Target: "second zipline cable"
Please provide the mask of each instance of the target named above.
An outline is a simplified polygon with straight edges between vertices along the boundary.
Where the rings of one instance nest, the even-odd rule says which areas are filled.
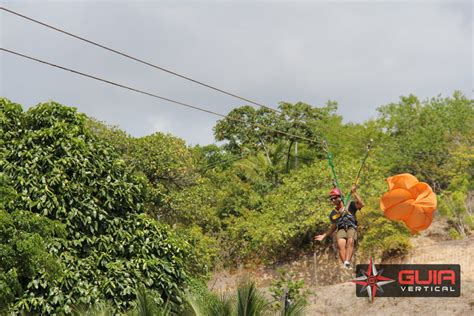
[[[291,137],[296,139],[300,139],[313,144],[321,144],[315,140],[285,132],[256,123],[250,123],[238,118],[216,112],[196,106],[168,98],[149,92],[112,81],[88,74],[69,68],[52,63],[4,48],[0,48],[0,50],[23,58],[31,60],[56,68],[63,70],[92,79],[96,80],[115,86],[132,91],[152,97],[189,108],[224,118],[256,127],[283,135]]]

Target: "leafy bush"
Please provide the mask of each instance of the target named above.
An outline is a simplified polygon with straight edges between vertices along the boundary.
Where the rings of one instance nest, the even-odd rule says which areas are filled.
[[[219,294],[212,292],[208,289],[206,283],[201,280],[193,279],[189,284],[189,290],[186,296],[187,308],[186,306],[184,315],[195,316],[232,316],[235,306],[235,297],[228,292],[226,292]]]
[[[221,251],[220,245],[217,239],[211,235],[204,234],[199,226],[193,226],[188,228],[180,228],[176,230],[182,234],[187,236],[187,240],[193,249],[194,256],[189,256],[187,260],[187,264],[194,276],[205,276],[212,271],[212,269],[219,261],[219,255]]]
[[[449,220],[448,222],[451,226],[451,228],[456,230],[457,234],[450,232],[450,236],[454,239],[465,238],[474,227],[474,216],[469,209],[470,197],[474,188],[474,152],[468,146],[459,146],[453,153],[453,157],[448,164],[449,168],[453,175],[447,189],[440,194],[438,198],[438,206],[440,213],[446,216]],[[474,141],[474,132],[471,139]]]
[[[187,277],[186,260],[192,255],[189,243],[174,233],[165,224],[158,224],[143,214],[145,192],[142,182],[128,172],[119,154],[109,145],[99,140],[86,129],[84,115],[77,114],[75,109],[62,106],[53,102],[36,106],[23,113],[20,106],[3,99],[0,102],[1,117],[12,129],[2,134],[6,149],[2,166],[3,172],[10,177],[17,196],[7,207],[7,211],[24,210],[34,214],[40,214],[64,224],[67,236],[59,241],[45,241],[47,250],[59,259],[64,268],[62,276],[55,282],[49,282],[49,273],[39,270],[27,285],[23,295],[15,297],[13,310],[47,314],[55,312],[70,313],[75,304],[90,304],[103,300],[110,300],[117,309],[127,309],[135,296],[134,289],[143,282],[159,299],[180,301],[180,291]]]
[[[287,253],[294,248],[300,248],[305,241],[308,243],[312,234],[318,227],[322,227],[327,217],[328,205],[323,209],[318,209],[326,195],[326,183],[330,181],[322,169],[322,162],[310,167],[303,168],[283,180],[283,184],[266,196],[260,208],[252,212],[246,212],[242,217],[234,219],[228,226],[228,232],[231,242],[238,242],[235,247],[240,253],[241,259],[258,257],[262,259],[269,258],[273,259],[278,258],[280,254]]]
[[[33,215],[29,212],[17,211],[9,213],[0,209],[0,307],[0,312],[12,303],[18,297],[23,295],[29,284],[38,285],[37,277],[43,275],[45,281],[56,285],[61,273],[62,267],[55,256],[49,254],[46,248],[46,242],[54,242],[54,237],[63,235],[64,231],[60,225],[38,214]]]
[[[460,239],[462,238],[460,234],[455,228],[452,227],[450,228],[448,233],[450,238],[454,240]]]
[[[329,224],[328,215],[331,208],[326,196],[333,183],[321,144],[304,144],[293,137],[263,130],[254,124],[262,124],[319,141],[326,139],[333,154],[341,185],[345,193],[350,186],[369,138],[375,138],[374,149],[362,173],[359,193],[367,205],[358,215],[360,226],[360,250],[364,255],[384,257],[405,253],[409,248],[409,234],[402,224],[388,221],[379,210],[378,199],[386,189],[383,179],[399,172],[410,172],[433,187],[438,194],[439,211],[450,219],[452,238],[467,235],[474,227],[474,218],[468,204],[473,188],[473,101],[456,92],[452,97],[420,101],[415,96],[402,97],[400,102],[380,107],[379,117],[361,124],[343,123],[334,101],[319,109],[304,103],[280,103],[281,114],[244,106],[230,112],[244,121],[222,120],[214,128],[216,139],[228,142],[224,145],[189,148],[180,138],[159,133],[135,139],[116,127],[110,127],[53,102],[41,104],[23,113],[21,106],[0,98],[0,210],[5,231],[2,242],[9,262],[27,261],[45,251],[51,254],[47,262],[39,262],[29,273],[1,270],[4,291],[1,298],[12,310],[36,313],[69,313],[73,306],[109,300],[114,312],[131,308],[137,286],[144,283],[149,294],[160,304],[169,300],[172,307],[180,304],[180,289],[184,287],[189,273],[202,276],[216,264],[259,263],[289,258],[311,248],[314,235],[325,230]],[[23,225],[31,220],[64,227],[64,236],[43,232],[40,224]],[[57,261],[61,272],[56,280],[49,278],[47,266]],[[24,243],[26,251],[20,255],[18,245]],[[219,297],[214,297],[217,306],[223,306]],[[2,184],[8,177],[12,186]],[[32,250],[32,241],[40,246]]]
[[[273,315],[297,316],[304,315],[306,304],[304,297],[301,293],[298,296],[294,291],[295,296],[288,300],[287,305],[276,311],[272,310],[270,301],[266,299],[260,290],[258,290],[254,282],[249,279],[245,278],[239,281],[236,291],[231,293],[227,292],[220,295],[210,292],[206,287],[198,286],[193,286],[187,297],[188,306],[183,315],[198,316],[241,316],[250,315],[254,316]],[[299,284],[294,289],[299,288]]]
[[[307,299],[312,292],[304,289],[304,279],[296,280],[295,281],[296,273],[292,272],[288,272],[282,269],[277,270],[278,275],[278,279],[274,280],[271,285],[270,290],[272,296],[274,300],[272,306],[275,310],[279,311],[285,308],[288,304],[299,302],[298,305],[306,306],[308,303]]]
[[[391,256],[398,256],[406,254],[410,248],[410,244],[409,240],[410,234],[408,230],[403,223],[391,221],[384,217],[381,211],[374,209],[364,210],[364,215],[359,218],[363,229],[360,230],[361,236],[359,249],[365,256],[374,258],[385,259]]]

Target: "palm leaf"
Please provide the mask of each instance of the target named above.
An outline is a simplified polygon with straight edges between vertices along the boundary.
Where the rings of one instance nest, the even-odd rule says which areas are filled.
[[[258,316],[263,315],[268,305],[267,301],[256,287],[254,282],[246,281],[242,281],[239,285],[237,292],[236,308],[237,316]]]
[[[307,303],[304,299],[297,299],[289,304],[286,308],[284,306],[283,308],[280,315],[283,316],[301,316],[305,314]]]

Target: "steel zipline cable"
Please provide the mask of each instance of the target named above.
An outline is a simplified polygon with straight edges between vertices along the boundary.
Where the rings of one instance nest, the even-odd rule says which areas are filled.
[[[66,35],[95,46],[140,63],[154,68],[163,71],[172,75],[186,80],[205,87],[232,97],[236,98],[281,114],[281,111],[244,97],[228,91],[218,88],[214,86],[192,78],[188,76],[180,74],[176,72],[163,67],[144,60],[130,55],[115,49],[77,35],[76,35],[58,27],[53,26],[49,24],[35,19],[4,7],[0,7],[0,9],[4,11],[30,21],[48,28]]]
[[[142,90],[112,81],[88,74],[69,68],[55,64],[29,56],[4,48],[0,48],[0,50],[14,55],[40,63],[85,77],[99,81],[121,88],[152,97],[175,104],[224,118],[246,124],[249,122],[213,111],[175,100]],[[327,151],[327,143],[323,142],[319,142],[308,138],[267,127],[263,125],[255,123],[251,124],[255,127],[287,136],[303,140],[309,143],[321,145],[323,144],[323,150]],[[235,159],[231,159],[221,162],[212,163],[205,167],[205,170],[221,164],[245,158],[246,154]],[[313,160],[316,158],[310,158],[298,157],[298,159],[307,160]],[[422,154],[420,153],[414,153],[415,156]],[[337,146],[339,145],[332,144],[332,146]]]
[[[269,110],[279,114],[283,114],[283,111],[271,107],[250,99],[211,85],[176,72],[163,67],[133,56],[92,40],[85,38],[67,31],[61,28],[53,26],[49,24],[4,7],[0,7],[0,10],[4,11],[24,19],[61,33],[84,42],[111,52],[137,62],[156,69],[186,80],[213,90],[252,104]],[[306,121],[296,120],[296,122],[301,122],[306,123]],[[334,147],[338,145],[330,144]],[[348,138],[357,139],[354,137],[350,137]],[[325,150],[324,146],[322,150]]]
[[[175,76],[216,91],[277,113],[283,114],[283,111],[271,107],[236,94],[181,74],[163,67],[125,53],[96,42],[74,34],[49,24],[35,19],[4,7],[0,7],[0,10],[4,11],[58,32],[95,46],[111,52],[147,66],[160,70]],[[248,124],[249,122],[234,117],[198,107],[190,104],[163,97],[156,94],[145,91],[91,75],[80,72],[69,68],[54,64],[6,49],[0,48],[2,50],[9,53],[70,72],[116,86],[121,88],[126,89],[189,108],[231,120]],[[325,140],[319,142],[313,139],[289,133],[255,123],[250,123],[254,128],[257,127],[262,129],[291,137],[295,139],[299,139],[314,144],[319,144],[328,157],[331,166],[331,154],[328,148],[329,143]],[[347,138],[362,140],[358,137],[351,136]],[[296,118],[295,122],[308,123]],[[332,146],[341,147],[340,145],[330,144]],[[420,153],[416,153],[418,156],[425,156]],[[335,179],[336,179],[334,168],[332,167]]]
[[[305,141],[312,144],[321,144],[321,142],[305,137],[289,133],[276,129],[268,127],[258,123],[250,123],[244,120],[234,117],[216,112],[186,103],[178,101],[136,88],[88,74],[66,67],[42,60],[4,48],[0,48],[0,50],[14,55],[40,63],[85,77],[99,81],[121,88],[169,102],[178,105],[193,109],[199,111],[218,116],[223,118],[257,127],[264,130],[276,133]]]

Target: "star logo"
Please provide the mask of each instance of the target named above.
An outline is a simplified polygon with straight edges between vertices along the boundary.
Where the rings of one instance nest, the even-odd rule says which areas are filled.
[[[375,298],[377,290],[383,293],[382,286],[390,283],[395,282],[395,280],[382,276],[381,274],[384,270],[377,271],[375,265],[371,258],[368,267],[368,271],[361,271],[365,274],[352,280],[352,282],[363,286],[360,292],[367,291],[369,299],[373,302]]]

